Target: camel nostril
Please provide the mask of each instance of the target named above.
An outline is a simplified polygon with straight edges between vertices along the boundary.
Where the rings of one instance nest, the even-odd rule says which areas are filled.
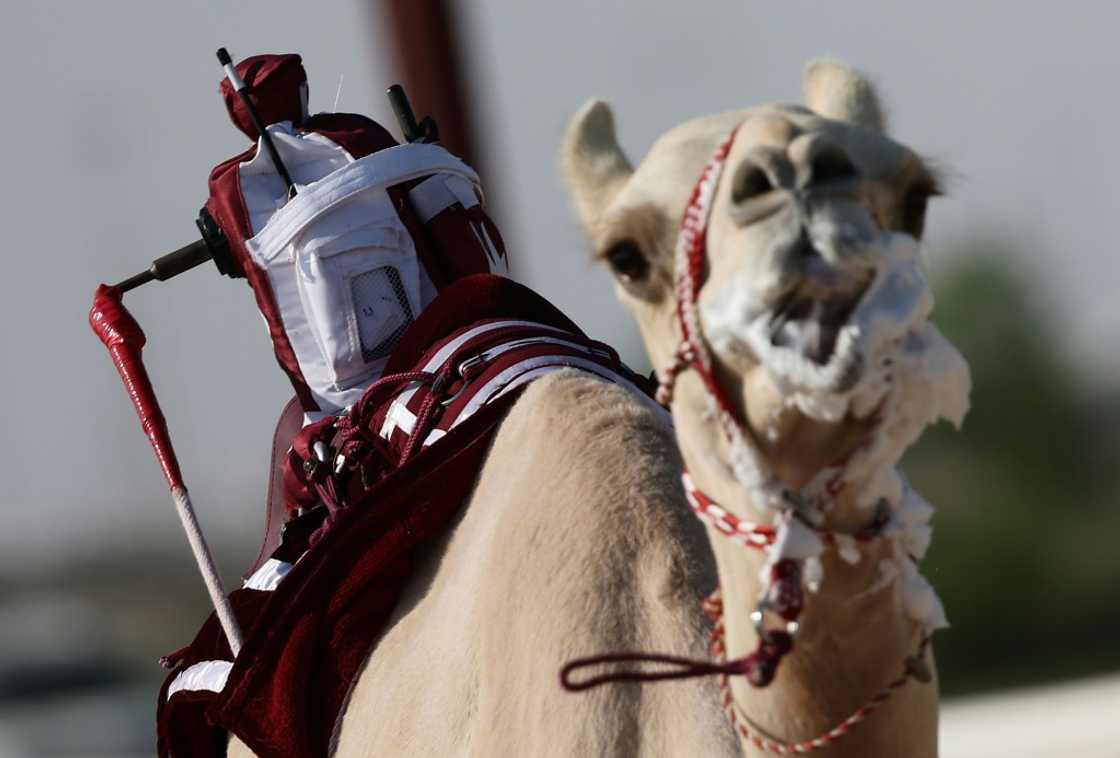
[[[858,171],[848,156],[839,148],[832,146],[823,146],[812,158],[810,166],[812,184],[816,184],[854,179],[858,176]]]
[[[737,205],[771,191],[774,187],[769,176],[761,166],[749,161],[742,164],[737,170],[733,181],[732,192],[732,202]]]

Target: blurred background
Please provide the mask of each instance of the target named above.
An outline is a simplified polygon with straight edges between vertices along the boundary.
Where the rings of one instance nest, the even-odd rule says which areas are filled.
[[[457,129],[456,139],[480,169],[519,279],[540,290],[593,335],[616,345],[634,368],[649,369],[630,320],[615,303],[606,272],[595,270],[558,176],[556,152],[567,118],[590,96],[606,97],[614,105],[622,143],[637,161],[659,134],[689,117],[769,101],[797,101],[802,64],[826,53],[872,73],[889,108],[894,134],[945,168],[951,193],[931,208],[926,251],[939,297],[936,319],[973,365],[973,408],[962,433],[936,428],[911,452],[906,468],[938,510],[935,542],[924,569],[942,595],[954,627],[936,638],[944,693],[943,756],[1120,755],[1120,555],[1120,309],[1115,305],[1120,269],[1112,231],[1120,206],[1114,180],[1120,167],[1114,33],[1120,10],[1110,4],[935,3],[691,0],[520,2],[509,0],[297,2],[78,2],[7,3],[0,38],[5,81],[6,181],[0,184],[4,255],[0,380],[8,432],[0,443],[0,756],[151,755],[158,656],[187,643],[209,608],[164,485],[113,368],[85,322],[93,288],[144,269],[152,258],[192,240],[210,167],[247,147],[221,107],[214,49],[226,44],[237,59],[259,52],[301,52],[310,76],[312,110],[350,110],[393,124],[382,90],[400,78],[412,87],[414,107]],[[150,336],[146,357],[204,526],[231,585],[251,561],[259,538],[273,423],[289,395],[245,283],[220,278],[209,264],[168,283],[150,285],[129,296],[128,305]],[[456,89],[455,70],[430,75],[450,60],[458,63],[461,105],[442,113],[438,93]]]

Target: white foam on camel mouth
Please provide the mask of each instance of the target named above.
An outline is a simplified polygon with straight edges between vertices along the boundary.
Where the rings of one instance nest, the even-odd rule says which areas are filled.
[[[807,357],[798,340],[792,348],[772,344],[772,308],[756,300],[750,287],[728,288],[701,309],[705,332],[715,349],[749,354],[766,369],[782,395],[784,405],[821,422],[838,422],[850,416],[863,420],[874,415],[876,424],[870,437],[845,464],[841,474],[869,515],[885,503],[891,519],[883,534],[893,545],[893,557],[880,561],[880,580],[866,591],[870,593],[893,583],[902,609],[929,631],[948,625],[940,600],[916,567],[929,546],[934,508],[912,489],[896,466],[905,450],[916,441],[925,427],[943,418],[959,427],[969,407],[970,376],[965,360],[928,319],[934,303],[928,282],[921,270],[918,241],[906,235],[884,232],[862,259],[874,263],[874,276],[837,337],[831,356],[822,365]],[[807,532],[798,539],[785,535],[791,551],[801,553],[811,544],[805,576],[811,587],[821,580],[819,539],[793,521],[794,528]],[[830,468],[820,472],[801,493],[808,501],[829,502],[823,489],[839,470]],[[840,558],[853,563],[861,560],[861,551],[840,541]],[[780,559],[782,549],[774,549],[770,562]],[[765,472],[757,472],[753,479],[764,480]]]
[[[824,364],[812,360],[802,349],[772,343],[772,306],[758,301],[757,291],[739,282],[731,283],[711,301],[701,304],[705,335],[717,351],[745,353],[764,366],[787,404],[812,418],[827,422],[839,421],[849,414],[862,419],[878,408],[892,387],[917,383],[932,391],[935,413],[926,423],[944,418],[958,425],[968,409],[969,374],[963,359],[928,320],[934,302],[927,279],[921,269],[918,242],[908,235],[884,232],[864,254],[863,259],[875,262],[873,277],[847,321],[840,327],[832,353]],[[787,334],[818,328],[814,323],[785,324]]]

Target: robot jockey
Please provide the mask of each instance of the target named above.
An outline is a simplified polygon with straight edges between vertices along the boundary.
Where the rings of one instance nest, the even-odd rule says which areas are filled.
[[[528,382],[554,371],[575,368],[645,392],[645,381],[628,371],[611,348],[586,337],[571,321],[535,293],[505,277],[508,262],[500,234],[486,212],[478,175],[441,146],[432,120],[416,123],[399,88],[391,90],[406,141],[398,144],[385,128],[360,114],[307,113],[308,85],[299,55],[259,55],[233,65],[223,50],[218,55],[227,71],[220,90],[231,120],[253,143],[247,150],[212,169],[208,197],[198,222],[203,239],[155,262],[150,270],[97,292],[89,321],[114,358],[159,459],[216,609],[190,644],[163,659],[170,672],[158,698],[158,753],[177,758],[223,755],[232,734],[261,756],[325,756],[334,724],[370,646],[381,634],[413,569],[419,545],[440,535],[468,497],[501,417]],[[164,279],[211,258],[222,273],[248,281],[280,364],[296,394],[277,425],[265,542],[241,589],[225,594],[201,533],[159,407],[140,360],[144,333],[122,304],[122,293],[152,279]]]

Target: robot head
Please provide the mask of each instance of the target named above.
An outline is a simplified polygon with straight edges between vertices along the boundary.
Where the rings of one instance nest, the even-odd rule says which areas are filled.
[[[438,144],[397,143],[383,127],[363,116],[337,113],[306,116],[307,86],[299,55],[263,55],[243,60],[236,68],[248,86],[255,106],[298,192],[291,198],[237,95],[225,82],[222,88],[231,120],[258,144],[218,166],[211,174],[208,210],[227,237],[238,269],[248,280],[269,329],[278,360],[290,378],[306,411],[332,413],[351,405],[380,374],[401,335],[444,286],[468,274],[509,272],[500,233],[486,213],[478,174]]]

